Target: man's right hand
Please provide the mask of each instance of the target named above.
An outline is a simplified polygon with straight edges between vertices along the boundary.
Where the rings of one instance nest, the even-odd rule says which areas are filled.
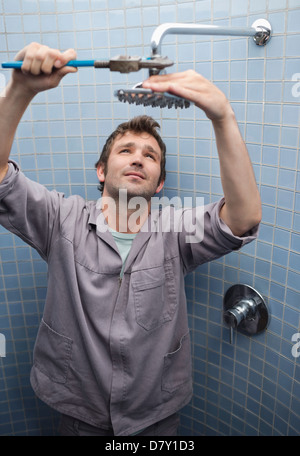
[[[77,68],[64,66],[71,60],[76,59],[76,52],[71,49],[62,53],[43,45],[33,43],[27,46],[16,55],[15,60],[19,60],[23,61],[22,68],[13,70],[11,78],[5,90],[5,95],[0,97],[0,183],[6,175],[8,167],[8,161],[15,133],[23,114],[36,94],[43,91],[57,87],[61,80],[66,74],[77,72]]]
[[[22,60],[23,62],[21,70],[13,70],[12,77],[12,84],[21,84],[24,91],[28,91],[29,95],[33,96],[40,92],[57,87],[61,80],[66,74],[77,72],[77,68],[64,66],[70,61],[77,58],[76,53],[74,49],[70,49],[62,53],[58,50],[52,49],[47,46],[36,43],[31,43],[22,50],[16,55],[15,60]]]

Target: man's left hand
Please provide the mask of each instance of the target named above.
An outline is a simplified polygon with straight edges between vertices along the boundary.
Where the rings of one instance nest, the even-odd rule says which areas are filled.
[[[159,92],[169,92],[173,94],[187,99],[195,103],[196,106],[203,110],[208,118],[213,121],[219,121],[224,119],[228,114],[232,115],[232,109],[229,102],[223,92],[217,88],[214,84],[193,70],[189,70],[184,72],[151,76],[150,78],[143,82],[143,87]]]

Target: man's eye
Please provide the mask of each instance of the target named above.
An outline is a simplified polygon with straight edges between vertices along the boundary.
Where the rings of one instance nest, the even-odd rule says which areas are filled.
[[[150,157],[151,159],[155,160],[155,157],[151,154],[147,154],[147,157]]]
[[[129,149],[124,149],[119,152],[121,153],[129,153],[130,152]]]

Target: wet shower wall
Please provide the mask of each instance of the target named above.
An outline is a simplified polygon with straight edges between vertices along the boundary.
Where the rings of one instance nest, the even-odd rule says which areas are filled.
[[[107,58],[120,54],[150,56],[150,36],[158,24],[166,22],[192,22],[217,25],[250,26],[258,18],[267,18],[273,26],[273,37],[265,48],[256,47],[251,38],[171,36],[163,39],[162,52],[177,63],[172,71],[193,68],[215,82],[228,96],[234,109],[252,160],[263,203],[263,216],[259,239],[242,250],[199,268],[186,279],[194,366],[194,397],[181,413],[180,435],[300,435],[300,297],[300,179],[299,164],[300,38],[300,0],[205,0],[185,1],[163,0],[0,0],[0,61],[12,60],[17,51],[33,40],[63,50],[73,46],[78,52],[78,58]],[[203,196],[207,203],[219,199],[222,193],[215,142],[210,122],[194,107],[182,111],[134,107],[120,103],[112,96],[115,89],[129,87],[148,76],[144,72],[122,75],[105,70],[80,69],[78,73],[67,77],[59,88],[37,96],[23,117],[13,146],[12,155],[28,177],[68,195],[79,194],[88,199],[98,199],[97,181],[94,165],[105,138],[117,124],[137,114],[146,113],[158,119],[168,146],[166,196]],[[34,341],[43,309],[47,279],[47,268],[36,252],[14,236],[0,228],[0,424],[0,435],[52,435],[56,433],[58,415],[35,397],[29,383],[29,377]],[[229,330],[222,324],[222,299],[227,288],[236,283],[245,283],[254,287],[266,297],[272,316],[268,331],[252,338],[235,333],[233,344],[229,345]],[[9,78],[9,71],[1,70],[1,83]]]

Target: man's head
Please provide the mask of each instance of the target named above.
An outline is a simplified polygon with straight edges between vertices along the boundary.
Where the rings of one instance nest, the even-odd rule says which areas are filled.
[[[104,146],[100,157],[95,165],[100,183],[99,189],[103,193],[110,194],[117,189],[126,188],[130,196],[144,196],[147,198],[152,190],[152,196],[162,188],[165,178],[165,161],[166,147],[157,131],[159,124],[149,116],[143,115],[134,118],[127,122],[120,124],[117,128],[108,138]]]

